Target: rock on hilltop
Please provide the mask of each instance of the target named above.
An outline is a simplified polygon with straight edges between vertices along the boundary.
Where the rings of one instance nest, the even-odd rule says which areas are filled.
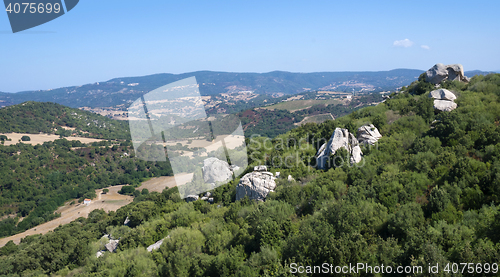
[[[430,68],[426,73],[426,81],[431,83],[435,85],[439,84],[443,81],[448,80],[458,80],[464,82],[469,82],[469,80],[464,74],[463,65],[459,64],[446,65],[439,63]]]

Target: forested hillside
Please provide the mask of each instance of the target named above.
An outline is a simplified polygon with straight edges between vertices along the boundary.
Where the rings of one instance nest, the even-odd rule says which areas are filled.
[[[267,164],[272,172],[280,171],[282,176],[292,175],[297,181],[279,180],[276,191],[269,194],[265,202],[235,201],[235,188],[239,178],[212,191],[215,203],[211,205],[201,200],[188,203],[179,198],[176,188],[138,198],[135,202],[109,214],[96,210],[87,219],[81,218],[46,235],[28,237],[18,246],[11,243],[0,249],[0,275],[106,276],[291,276],[289,264],[320,266],[324,263],[339,265],[362,263],[390,266],[423,266],[423,273],[398,276],[428,276],[428,264],[465,263],[481,263],[481,273],[458,273],[453,276],[493,276],[491,264],[500,262],[500,100],[500,74],[473,77],[470,83],[446,82],[441,86],[452,90],[457,96],[458,108],[450,112],[435,113],[428,91],[433,88],[422,80],[415,82],[382,104],[361,109],[341,118],[320,124],[307,124],[271,139],[263,137],[249,140],[250,165]],[[314,170],[314,155],[323,141],[329,139],[336,127],[346,128],[353,132],[366,123],[373,123],[383,136],[374,147],[363,147],[363,160],[358,164],[340,163],[326,170]],[[102,248],[104,232],[120,239],[117,252],[96,257],[96,252]],[[150,253],[144,248],[163,238],[164,242],[159,249]],[[432,276],[450,276],[444,270]],[[128,226],[122,225],[127,215],[131,222]],[[346,151],[337,151],[345,159]],[[348,276],[366,276],[351,272]]]
[[[144,179],[150,177],[172,175],[170,165],[166,162],[146,162],[135,158],[129,143],[112,144],[106,141],[87,146],[77,141],[68,141],[63,138],[54,142],[47,142],[42,145],[33,145],[19,143],[11,146],[0,146],[0,217],[7,215],[16,215],[16,217],[4,218],[0,222],[0,237],[8,236],[31,228],[56,217],[55,210],[66,201],[76,198],[92,198],[96,197],[95,189],[122,184],[138,185]],[[20,216],[25,218],[20,221]]]
[[[118,139],[130,139],[130,135],[128,127],[128,122],[114,120],[89,112],[63,106],[55,103],[47,102],[37,102],[29,101],[22,104],[6,107],[0,109],[0,133],[7,133],[11,132],[36,134],[40,133],[55,134],[63,136],[79,135],[77,136],[115,140]]]

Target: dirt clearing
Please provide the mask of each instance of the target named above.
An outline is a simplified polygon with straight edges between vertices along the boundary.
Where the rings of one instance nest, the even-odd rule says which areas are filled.
[[[107,212],[111,211],[115,211],[121,207],[130,203],[133,201],[133,197],[125,195],[117,194],[123,185],[108,187],[109,191],[107,194],[102,194],[102,189],[96,190],[97,197],[91,201],[91,203],[87,205],[82,203],[78,203],[78,199],[67,201],[64,206],[58,208],[56,212],[61,214],[61,217],[55,219],[37,226],[22,233],[0,239],[0,247],[3,247],[8,241],[13,240],[15,244],[19,244],[22,238],[31,235],[40,234],[44,234],[55,229],[56,228],[61,225],[67,224],[80,217],[88,217],[89,213],[95,209],[102,209]],[[70,205],[73,200],[77,204]]]
[[[43,144],[44,142],[53,141],[57,139],[61,139],[59,135],[49,134],[38,134],[16,133],[0,133],[0,135],[4,135],[8,137],[12,141],[4,141],[4,145],[8,146],[9,145],[14,145],[20,142],[33,145],[39,144]],[[69,141],[77,140],[85,144],[90,143],[104,141],[101,139],[88,138],[80,137],[63,137]],[[21,141],[21,137],[26,136],[30,137],[30,141]]]

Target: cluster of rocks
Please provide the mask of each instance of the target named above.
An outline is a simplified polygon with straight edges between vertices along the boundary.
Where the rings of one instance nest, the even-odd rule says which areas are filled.
[[[262,201],[266,198],[269,192],[274,190],[276,186],[276,178],[272,173],[267,171],[267,167],[262,165],[254,167],[254,171],[246,174],[241,178],[236,188],[236,200],[240,200],[247,196],[251,199],[255,200]],[[279,173],[276,174],[279,176]]]
[[[106,234],[102,236],[101,239],[104,238],[108,240],[108,243],[104,244],[105,248],[106,249],[97,251],[96,256],[97,258],[103,255],[107,251],[111,253],[115,252],[119,242],[119,239],[114,239],[108,234]]]
[[[206,192],[201,198],[202,199],[201,200],[209,202],[211,204],[213,204],[214,200],[210,192]],[[191,202],[196,201],[200,198],[198,195],[189,195],[185,198],[187,202]]]
[[[439,63],[430,68],[426,73],[426,81],[435,85],[439,85],[442,82],[446,80],[458,80],[464,82],[469,82],[469,78],[464,75],[463,65],[459,64],[446,65]]]
[[[354,135],[350,133],[347,129],[340,128],[336,128],[328,142],[323,144],[318,151],[316,155],[317,167],[320,169],[327,169],[330,162],[330,157],[336,153],[338,149],[343,148],[347,150],[349,154],[351,164],[358,163],[361,159],[362,152],[358,141]]]
[[[323,144],[318,151],[316,155],[317,167],[320,169],[326,169],[329,167],[330,157],[336,153],[338,149],[343,148],[347,150],[349,154],[349,162],[352,164],[359,163],[362,158],[362,152],[359,144],[367,144],[374,145],[382,136],[378,130],[373,124],[369,124],[360,127],[357,131],[357,138],[346,129],[340,128],[336,128],[328,142]]]
[[[456,109],[457,105],[454,101],[457,97],[450,91],[446,89],[436,89],[438,90],[434,90],[429,93],[429,97],[434,99],[434,109],[441,111],[451,111],[455,109]]]

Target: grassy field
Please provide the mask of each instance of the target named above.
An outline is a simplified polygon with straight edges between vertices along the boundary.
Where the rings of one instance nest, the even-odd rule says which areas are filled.
[[[282,102],[277,104],[265,107],[263,108],[265,109],[276,110],[274,109],[283,110],[287,110],[291,112],[292,112],[304,109],[311,107],[315,105],[324,104],[324,105],[333,104],[338,104],[343,103],[339,100],[334,99],[324,100],[316,100],[312,99],[310,100],[298,100]]]
[[[307,123],[321,123],[328,120],[334,120],[334,118],[331,113],[326,113],[328,114],[322,114],[310,116],[305,117],[301,122],[297,123],[295,123],[295,125],[300,126]]]

